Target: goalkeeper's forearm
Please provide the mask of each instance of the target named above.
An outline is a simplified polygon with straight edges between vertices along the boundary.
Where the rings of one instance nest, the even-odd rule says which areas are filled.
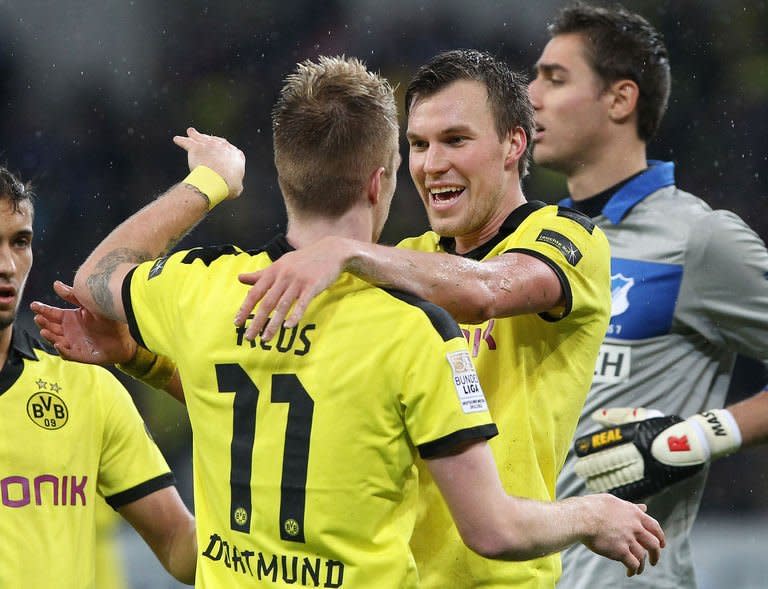
[[[761,392],[745,400],[730,406],[727,408],[733,417],[740,431],[742,444],[743,447],[749,447],[768,442],[768,384],[766,388]]]

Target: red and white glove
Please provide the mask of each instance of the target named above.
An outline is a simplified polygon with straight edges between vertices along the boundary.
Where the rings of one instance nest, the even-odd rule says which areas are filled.
[[[578,438],[574,445],[577,456],[575,471],[586,483],[591,492],[609,492],[621,498],[636,501],[656,493],[681,480],[691,477],[702,469],[707,462],[736,451],[741,445],[741,433],[730,412],[724,409],[710,410],[684,420],[677,416],[664,416],[656,410],[640,408],[611,408],[597,411],[591,416],[594,420],[608,427]]]

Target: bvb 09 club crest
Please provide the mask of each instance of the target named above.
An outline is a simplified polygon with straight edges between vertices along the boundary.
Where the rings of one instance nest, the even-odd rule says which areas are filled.
[[[68,410],[66,405],[62,399],[54,393],[46,390],[39,390],[29,398],[27,405],[27,413],[29,417],[35,424],[44,429],[51,430],[59,429],[67,423],[68,419]],[[56,383],[51,384],[40,380],[37,383],[39,388],[43,389],[47,389],[50,384],[50,388],[57,391],[60,389]]]

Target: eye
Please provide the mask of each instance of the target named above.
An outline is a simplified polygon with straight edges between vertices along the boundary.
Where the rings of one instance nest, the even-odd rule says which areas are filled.
[[[411,149],[416,150],[421,150],[425,149],[428,145],[426,141],[419,139],[413,139],[409,140],[409,145]]]
[[[460,136],[456,135],[458,136],[452,136],[447,139],[447,143],[451,145],[460,145],[464,143],[467,139],[465,136]]]
[[[18,248],[25,248],[30,247],[32,241],[31,237],[25,236],[21,236],[23,237],[18,237],[14,240],[13,245]]]

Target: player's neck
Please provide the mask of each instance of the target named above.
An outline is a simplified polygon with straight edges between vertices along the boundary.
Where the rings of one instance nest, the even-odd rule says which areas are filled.
[[[493,212],[492,216],[480,227],[477,230],[470,233],[455,236],[455,249],[456,253],[463,254],[472,251],[481,246],[497,235],[502,225],[509,215],[516,209],[527,202],[527,201],[518,183],[514,190],[510,192]]]
[[[9,352],[12,340],[12,334],[13,326],[11,325],[4,329],[0,330],[0,370],[4,367],[9,354]]]
[[[286,233],[286,239],[296,249],[307,246],[325,237],[335,236],[348,238],[371,243],[373,231],[372,220],[369,210],[362,207],[354,207],[340,216],[332,218],[313,216],[302,217],[294,215],[289,215],[288,226]]]
[[[567,182],[570,195],[573,200],[580,201],[593,196],[631,176],[645,169],[647,165],[645,143],[637,140],[620,143],[602,151],[600,156],[576,166],[567,177]]]

